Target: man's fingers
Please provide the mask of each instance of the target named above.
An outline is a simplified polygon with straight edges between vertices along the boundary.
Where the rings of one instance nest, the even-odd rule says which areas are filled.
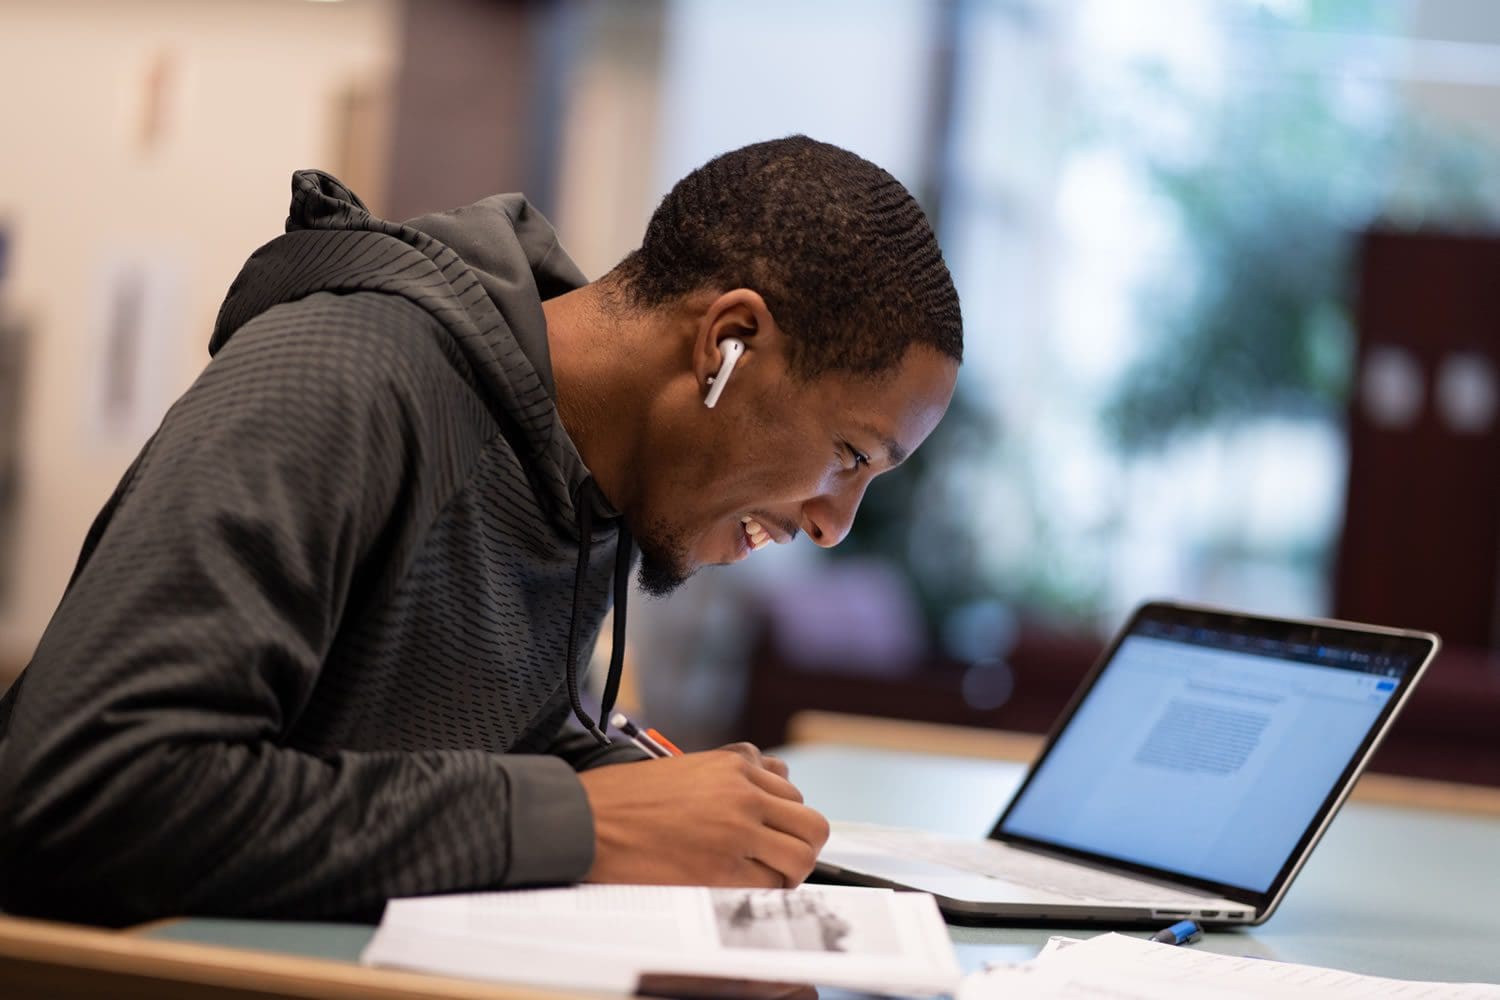
[[[762,767],[763,756],[756,746],[747,742],[739,742],[721,746],[719,749],[737,754],[744,758],[747,762],[757,767]]]
[[[777,797],[800,803],[803,799],[802,793],[784,777],[773,773],[765,768],[756,767],[748,770],[748,775],[751,781],[763,790]]]
[[[815,855],[827,841],[830,832],[828,822],[824,816],[811,808],[784,800],[771,798],[767,800],[763,823],[767,827],[807,844]]]
[[[788,778],[788,768],[785,762],[778,757],[761,752],[755,745],[747,742],[740,742],[722,746],[718,749],[738,754],[751,764],[764,769],[782,778]]]
[[[770,888],[777,889],[789,887],[796,883],[790,883],[780,870],[755,857],[746,857],[745,862],[745,885],[761,888]]]
[[[801,793],[784,777],[763,765],[761,756],[747,745],[726,753],[693,754],[665,761],[630,763],[584,771],[579,774],[595,823],[595,859],[586,879],[594,882],[735,885],[773,888],[798,884],[809,874],[829,833],[826,819],[802,803]]]
[[[778,887],[790,888],[802,883],[815,866],[817,854],[816,848],[797,837],[768,828],[761,832],[752,848],[752,859],[778,874]]]

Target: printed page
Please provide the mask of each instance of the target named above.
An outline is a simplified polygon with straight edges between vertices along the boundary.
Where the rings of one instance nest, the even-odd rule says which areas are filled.
[[[589,990],[616,995],[633,993],[640,972],[628,961],[618,956],[597,955],[582,959],[577,947],[542,946],[490,940],[468,934],[426,930],[418,927],[394,927],[381,924],[360,958],[363,964],[514,985]]]
[[[569,888],[393,900],[362,959],[369,964],[391,965],[508,982],[607,989],[642,972],[694,974],[821,984],[855,989],[935,993],[952,991],[961,976],[946,928],[931,896],[885,890],[834,886],[804,886],[794,890],[739,890],[678,887],[600,885]]]
[[[1374,1000],[1388,998],[1411,1000],[1500,1000],[1500,986],[1406,981],[1361,975],[1344,971],[1244,957],[1226,956],[1186,947],[1165,945],[1117,934],[1108,934],[1049,950],[1033,962],[992,966],[967,978],[959,989],[959,1000],[994,1000],[1021,995],[1046,999],[1110,997],[1114,1000],[1200,998],[1226,998],[1277,996],[1281,1000]]]
[[[1035,958],[1039,961],[1054,953],[1082,943],[1085,939],[1056,935],[1052,935]]]

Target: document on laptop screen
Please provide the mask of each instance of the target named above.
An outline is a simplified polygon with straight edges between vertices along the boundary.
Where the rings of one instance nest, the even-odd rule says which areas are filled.
[[[1005,819],[1001,831],[1256,891],[1267,890],[1398,688],[1401,675],[1416,664],[1330,648],[1309,648],[1298,659],[1138,633],[1128,635]]]

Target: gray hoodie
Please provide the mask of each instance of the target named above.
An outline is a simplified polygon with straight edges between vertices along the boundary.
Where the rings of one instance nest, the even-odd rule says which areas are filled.
[[[91,528],[69,587],[24,675],[0,703],[0,905],[12,912],[118,925],[176,913],[371,919],[389,896],[578,880],[593,863],[593,822],[575,769],[640,756],[570,727],[570,687],[610,604],[611,569],[628,570],[629,542],[563,428],[556,408],[541,301],[585,282],[546,221],[519,196],[501,196],[401,225],[375,218],[335,179],[313,171],[295,174],[287,233],[254,253],[230,289],[211,340],[212,361],[148,442]]]

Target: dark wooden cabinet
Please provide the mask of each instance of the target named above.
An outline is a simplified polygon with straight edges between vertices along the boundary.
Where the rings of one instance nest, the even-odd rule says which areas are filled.
[[[1500,640],[1500,430],[1500,238],[1375,231],[1361,243],[1356,312],[1358,347],[1348,424],[1349,464],[1344,525],[1335,575],[1335,612],[1339,617],[1433,630],[1451,646],[1493,651]]]

